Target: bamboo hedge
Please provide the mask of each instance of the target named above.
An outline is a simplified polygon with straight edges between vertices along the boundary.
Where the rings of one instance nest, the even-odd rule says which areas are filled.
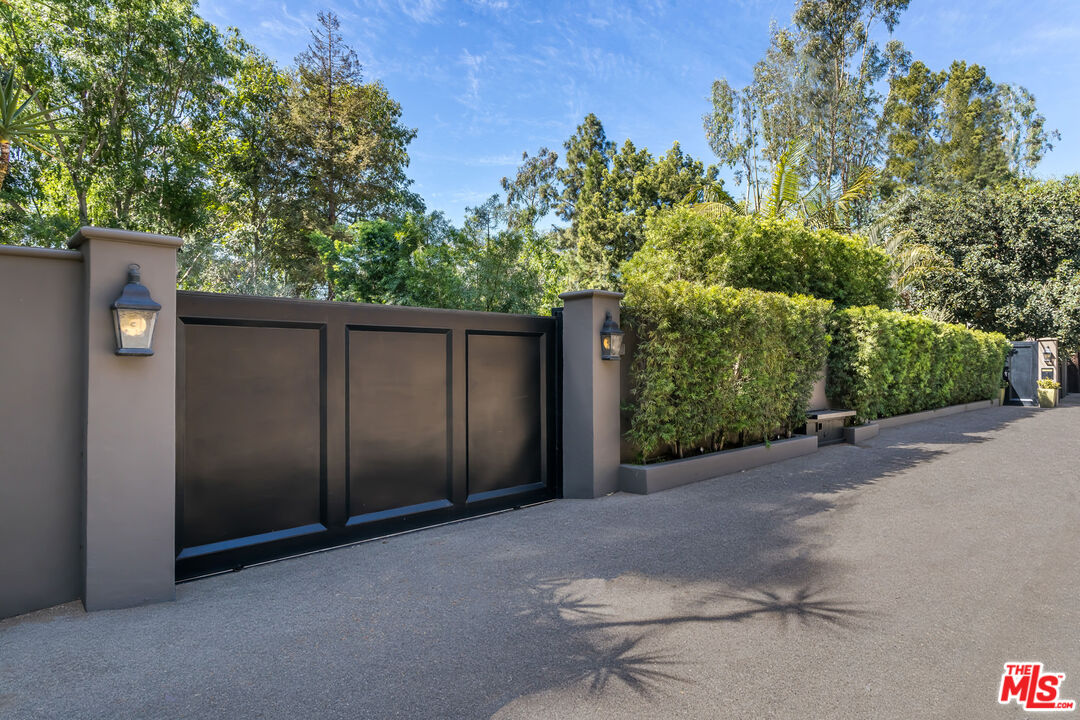
[[[632,359],[631,421],[627,437],[645,461],[663,455],[683,456],[724,449],[726,444],[788,436],[803,423],[810,395],[825,361],[828,342],[826,324],[832,303],[814,298],[677,281],[666,283],[641,282],[639,277],[628,283],[624,317],[640,338]]]
[[[885,310],[875,307],[853,307],[834,312],[829,324],[831,338],[827,392],[833,402],[856,411],[859,420],[870,420],[996,397],[1009,344],[1003,335],[968,329],[963,326],[934,321],[924,317]]]
[[[793,221],[733,215],[710,217],[683,208],[649,216],[645,246],[621,268],[625,290],[624,315],[639,339],[630,368],[631,390],[627,439],[645,460],[715,451],[728,446],[787,436],[804,424],[809,399],[827,359],[829,368],[827,392],[833,404],[855,410],[860,421],[991,398],[996,394],[1008,345],[1004,337],[877,307],[891,300],[888,257],[859,238],[808,229]]]

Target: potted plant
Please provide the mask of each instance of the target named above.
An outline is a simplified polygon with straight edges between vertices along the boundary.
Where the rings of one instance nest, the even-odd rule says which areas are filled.
[[[1060,383],[1047,379],[1038,380],[1038,397],[1040,407],[1047,408],[1052,408],[1056,406],[1057,402],[1057,395],[1060,387]]]

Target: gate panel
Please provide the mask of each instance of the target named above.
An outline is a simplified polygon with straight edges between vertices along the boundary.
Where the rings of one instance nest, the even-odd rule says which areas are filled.
[[[185,478],[181,495],[185,556],[204,554],[238,544],[251,544],[253,537],[269,533],[304,533],[322,529],[321,457],[322,453],[320,371],[322,350],[321,331],[313,327],[249,327],[194,323],[185,328],[182,365],[188,377],[198,381],[187,383],[182,422],[186,431],[181,460]]]
[[[356,523],[402,513],[417,505],[448,507],[452,504],[451,432],[451,391],[449,367],[450,335],[446,331],[352,330],[348,333],[348,429],[349,523]]]
[[[554,318],[179,292],[178,297],[177,476],[177,576],[183,578],[551,497],[558,485],[555,460],[556,324]]]
[[[469,333],[467,341],[468,385],[468,496],[470,502],[509,494],[541,485],[545,476],[544,451],[543,385],[541,371],[541,339],[534,335],[486,334]]]

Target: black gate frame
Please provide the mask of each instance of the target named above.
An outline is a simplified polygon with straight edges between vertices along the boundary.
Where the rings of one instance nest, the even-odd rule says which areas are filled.
[[[180,580],[226,571],[261,562],[548,500],[561,494],[560,410],[561,400],[561,318],[393,306],[241,296],[194,292],[178,292],[177,334],[176,571]],[[186,328],[199,325],[317,330],[319,339],[321,411],[320,523],[195,547],[184,547],[184,498],[187,403]],[[450,502],[434,507],[413,506],[398,512],[371,513],[372,518],[360,521],[349,516],[348,433],[348,333],[360,329],[446,334],[447,341],[448,473],[452,487]],[[468,496],[468,338],[483,335],[536,337],[540,348],[542,482]]]

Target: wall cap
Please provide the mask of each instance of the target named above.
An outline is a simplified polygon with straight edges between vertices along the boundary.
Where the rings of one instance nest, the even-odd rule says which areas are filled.
[[[68,241],[68,246],[73,249],[78,248],[88,240],[97,239],[147,245],[155,245],[168,248],[177,249],[182,245],[183,241],[180,237],[109,228],[83,226]]]
[[[43,258],[49,259],[79,261],[83,261],[83,256],[80,252],[72,250],[42,247],[22,246],[0,245],[0,255]]]
[[[595,289],[585,289],[562,293],[558,297],[565,301],[571,300],[586,299],[592,297],[601,297],[612,298],[617,300],[624,297],[624,293],[612,291]]]

